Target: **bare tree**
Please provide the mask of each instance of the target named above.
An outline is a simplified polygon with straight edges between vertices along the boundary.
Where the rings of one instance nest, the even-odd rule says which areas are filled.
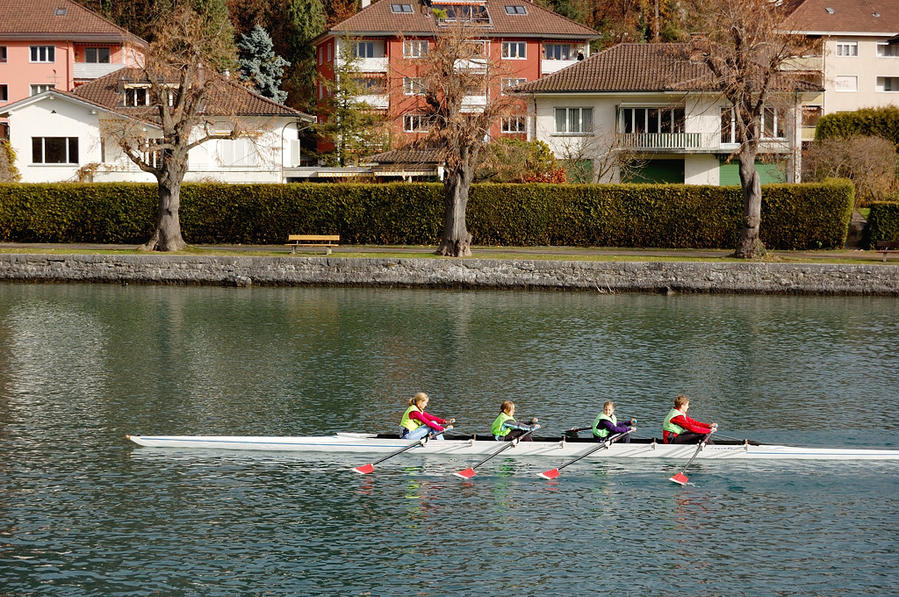
[[[627,180],[646,166],[647,160],[640,154],[628,149],[622,142],[615,130],[610,130],[603,133],[596,132],[590,136],[580,137],[564,138],[559,141],[560,160],[568,172],[568,183],[604,183]]]
[[[487,55],[486,44],[476,39],[479,32],[478,26],[460,22],[447,25],[429,52],[422,78],[428,134],[420,141],[421,145],[436,148],[445,167],[444,188],[444,228],[437,254],[458,257],[471,255],[471,236],[467,229],[465,215],[471,185],[489,139],[490,129],[520,101],[500,94],[500,77],[503,72],[498,63]],[[486,102],[480,106],[468,103],[472,97],[486,97]]]
[[[845,177],[853,181],[856,189],[856,208],[872,201],[886,200],[899,186],[897,175],[897,156],[894,142],[883,137],[855,135],[846,138],[832,138],[816,141],[804,152],[803,163],[804,179],[820,181],[829,178]]]
[[[766,252],[759,238],[761,215],[761,183],[755,164],[763,132],[761,128],[763,113],[779,102],[788,101],[803,85],[799,74],[785,72],[792,62],[815,51],[815,42],[805,36],[790,33],[787,10],[789,4],[767,0],[709,0],[704,15],[707,34],[694,36],[689,47],[690,59],[705,64],[712,78],[712,87],[718,89],[733,106],[736,132],[740,147],[735,153],[738,158],[744,210],[741,235],[734,256],[749,259]]]
[[[220,89],[221,77],[205,65],[233,62],[233,51],[223,43],[220,33],[211,29],[207,19],[184,4],[164,19],[151,44],[135,85],[135,92],[147,93],[146,107],[133,112],[134,118],[126,122],[107,123],[106,133],[116,141],[126,156],[142,170],[153,175],[158,181],[158,205],[156,226],[153,235],[141,248],[145,250],[173,251],[182,249],[187,245],[182,237],[179,216],[181,184],[188,167],[188,154],[190,150],[212,139],[235,139],[245,132],[235,118],[228,133],[218,132],[222,115],[213,118],[206,109],[216,89]]]

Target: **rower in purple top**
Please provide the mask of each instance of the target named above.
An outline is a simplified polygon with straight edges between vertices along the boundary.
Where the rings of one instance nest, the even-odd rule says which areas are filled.
[[[630,433],[636,429],[636,419],[630,419],[627,425],[619,425],[615,413],[615,406],[613,401],[606,401],[603,407],[603,411],[595,418],[592,430],[594,437],[599,441],[603,441],[613,434],[628,434],[621,437],[619,440],[625,443],[630,443]]]

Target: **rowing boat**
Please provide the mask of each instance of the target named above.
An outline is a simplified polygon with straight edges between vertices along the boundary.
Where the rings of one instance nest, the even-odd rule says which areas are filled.
[[[128,435],[128,439],[141,446],[157,448],[326,452],[331,453],[387,453],[409,446],[409,442],[393,434],[339,433],[329,436],[154,436]],[[808,460],[899,460],[899,450],[833,447],[823,448],[765,444],[753,441],[716,441],[716,444],[704,446],[697,457],[701,459],[741,459],[758,460],[781,459]],[[614,458],[659,458],[682,459],[689,458],[696,449],[695,444],[664,444],[655,439],[635,439],[628,443],[616,443],[590,456],[596,460]],[[564,437],[534,437],[532,441],[521,442],[504,452],[509,457],[547,456],[552,457],[576,457],[595,444],[593,439]],[[430,440],[410,450],[412,454],[473,456],[489,454],[502,445],[489,435],[479,436],[453,436],[445,440]]]

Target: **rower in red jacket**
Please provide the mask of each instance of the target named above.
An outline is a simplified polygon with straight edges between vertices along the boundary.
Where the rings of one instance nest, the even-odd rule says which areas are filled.
[[[717,429],[717,423],[706,423],[694,420],[686,415],[690,400],[686,395],[678,395],[674,401],[674,408],[669,411],[663,424],[663,443],[697,443]],[[706,443],[712,444],[711,440]]]

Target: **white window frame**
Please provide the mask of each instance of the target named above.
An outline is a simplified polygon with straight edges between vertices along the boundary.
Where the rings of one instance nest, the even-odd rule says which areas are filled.
[[[49,84],[32,84],[29,86],[30,92],[30,96],[34,96],[44,92],[55,88],[55,83],[51,83]]]
[[[836,75],[834,79],[834,91],[840,93],[854,93],[858,92],[858,75]],[[854,87],[850,89],[846,88],[841,88],[840,81],[847,83],[851,81]]]
[[[416,59],[421,58],[428,55],[429,49],[429,45],[428,40],[404,40],[403,47],[403,58]]]
[[[763,106],[760,122],[760,139],[765,140],[785,140],[788,136],[788,127],[786,126],[789,122],[789,114],[787,110],[771,107]],[[772,137],[765,134],[766,124],[769,118],[769,114],[773,119],[774,123],[771,128],[774,132],[775,136]],[[778,128],[782,128],[783,136],[777,136]],[[784,119],[784,123],[779,122]]]
[[[78,142],[78,137],[32,137],[32,164],[41,165],[70,165],[79,163],[78,158],[79,151]],[[65,162],[46,162],[46,141],[48,138],[59,139],[66,139],[65,146]],[[34,140],[41,139],[41,150],[40,161],[34,161]],[[75,161],[72,161],[72,144],[74,142]]]
[[[553,107],[554,135],[584,136],[592,135],[594,129],[593,112],[593,107],[566,107]],[[563,127],[559,127],[560,122],[559,117],[560,112],[564,112]],[[589,127],[585,126],[587,119],[583,117],[589,113]],[[577,123],[576,127],[571,126],[574,119]],[[577,128],[577,130],[569,130],[573,128]],[[572,118],[576,115],[576,119]]]
[[[423,114],[405,114],[403,117],[403,131],[409,133],[426,133],[429,129],[429,125],[427,116]]]
[[[504,96],[506,91],[510,88],[515,87],[522,84],[527,82],[527,79],[523,77],[519,78],[515,77],[509,78],[501,78],[501,91]]]
[[[417,95],[424,95],[425,91],[425,87],[424,80],[419,77],[403,77],[403,93],[408,96]]]
[[[502,118],[501,132],[504,134],[523,134],[527,132],[527,117],[523,115],[513,115]]]
[[[391,2],[390,7],[391,13],[396,14],[412,14],[413,12],[412,5],[407,3]]]
[[[621,106],[618,110],[619,117],[618,132],[627,134],[627,124],[630,119],[632,134],[637,132],[637,110],[642,110],[641,114],[643,118],[642,129],[639,134],[681,134],[685,132],[686,115],[684,106],[678,105],[635,105],[631,106]],[[656,111],[654,124],[655,132],[650,132],[650,113],[652,109]],[[670,130],[662,133],[662,129],[667,125]],[[628,120],[627,113],[631,114]],[[679,115],[682,119],[678,120]],[[682,130],[674,130],[679,128]]]
[[[559,60],[563,61],[568,60],[573,60],[572,56],[576,56],[576,51],[572,44],[564,43],[543,43],[543,58],[546,60]],[[567,57],[563,57],[564,53],[561,48],[567,48]],[[550,54],[550,48],[558,49],[558,52],[554,51]]]
[[[875,90],[879,92],[894,93],[899,92],[899,76],[877,76],[875,80]]]
[[[55,46],[49,45],[33,45],[29,47],[29,63],[55,63]]]
[[[525,41],[502,41],[502,50],[501,55],[502,59],[515,60],[525,60],[527,57],[527,46]]]
[[[147,106],[151,105],[150,100],[150,87],[147,85],[131,85],[125,87],[123,91],[123,106],[130,107]],[[133,97],[129,102],[129,92]],[[143,103],[139,102],[142,95],[143,97]]]
[[[220,139],[218,143],[217,152],[217,157],[222,167],[229,168],[245,168],[258,166],[260,161],[257,149],[253,139],[246,137],[239,137],[236,139]]]
[[[843,57],[858,57],[858,41],[838,41],[836,44],[836,51],[835,49],[836,56]]]
[[[899,58],[899,43],[891,44],[887,42],[877,42],[876,54],[878,58]]]
[[[511,16],[526,15],[528,14],[525,5],[505,5],[504,8],[506,14]]]
[[[374,41],[354,41],[353,44],[353,53],[356,58],[374,58]],[[370,52],[368,55],[365,51],[360,52],[362,48],[367,48]]]

